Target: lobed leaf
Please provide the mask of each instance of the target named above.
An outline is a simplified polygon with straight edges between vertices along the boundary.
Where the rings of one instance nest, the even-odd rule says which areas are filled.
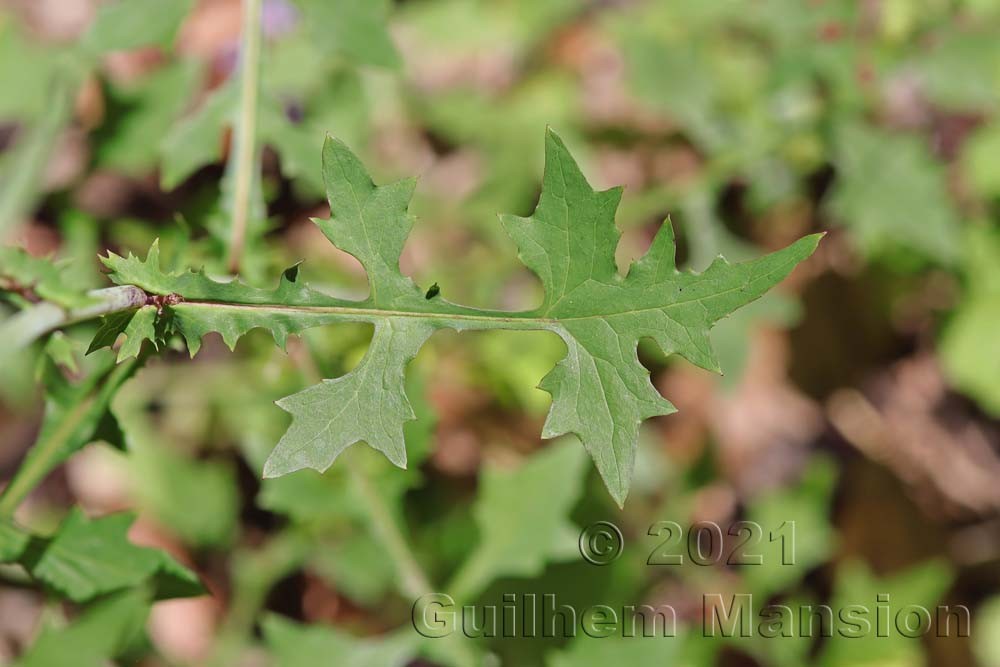
[[[669,221],[662,226],[647,253],[622,277],[614,260],[619,234],[613,221],[622,190],[594,191],[559,137],[550,130],[546,136],[546,161],[541,198],[532,217],[502,216],[502,225],[517,245],[520,259],[541,278],[546,294],[539,308],[522,312],[480,310],[451,303],[437,294],[432,299],[399,270],[399,258],[414,220],[407,211],[414,180],[376,186],[358,158],[341,142],[328,138],[323,149],[323,173],[331,210],[331,219],[315,221],[332,243],[356,257],[367,271],[370,293],[364,301],[346,301],[315,291],[297,280],[297,268],[287,270],[274,290],[253,288],[237,280],[220,283],[201,272],[163,273],[155,243],[145,260],[111,255],[104,259],[115,283],[136,285],[162,299],[161,329],[181,334],[194,355],[204,334],[217,331],[231,348],[249,329],[268,328],[278,345],[305,328],[341,321],[371,322],[376,331],[366,356],[350,374],[315,386],[277,403],[293,415],[293,423],[264,466],[265,476],[282,475],[301,468],[327,469],[347,446],[363,440],[402,467],[406,462],[402,425],[414,417],[403,388],[404,367],[435,329],[544,329],[556,333],[566,345],[567,355],[539,385],[553,396],[542,437],[575,433],[589,452],[616,502],[624,504],[633,472],[639,424],[647,418],[674,412],[673,406],[655,390],[637,356],[638,340],[651,337],[667,355],[677,354],[706,369],[720,371],[708,334],[714,323],[764,294],[813,252],[821,236],[808,236],[780,251],[744,263],[730,264],[720,257],[700,274],[676,269],[674,235]]]

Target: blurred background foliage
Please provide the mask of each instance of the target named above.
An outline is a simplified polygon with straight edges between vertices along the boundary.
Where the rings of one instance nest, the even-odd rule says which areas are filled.
[[[596,186],[625,185],[619,267],[640,254],[667,215],[678,230],[680,264],[700,271],[718,254],[745,260],[817,229],[830,231],[819,252],[776,291],[719,324],[712,337],[727,375],[718,378],[642,346],[654,382],[681,410],[644,426],[634,489],[623,511],[617,510],[576,441],[539,441],[549,396],[533,387],[565,351],[556,336],[505,332],[439,333],[411,366],[407,382],[419,418],[408,427],[409,471],[356,446],[324,476],[308,471],[261,482],[262,462],[287,424],[273,400],[353,367],[370,335],[363,325],[312,329],[283,353],[260,331],[242,340],[233,355],[214,338],[193,361],[179,348],[148,361],[111,404],[126,435],[125,453],[99,444],[75,456],[32,495],[20,516],[34,526],[54,526],[75,502],[93,516],[134,508],[133,542],[164,548],[199,574],[212,595],[155,604],[145,625],[143,603],[123,594],[81,607],[60,605],[11,581],[0,590],[0,657],[27,665],[96,664],[114,656],[141,665],[459,665],[491,655],[492,664],[574,666],[617,664],[892,666],[1000,664],[1000,146],[1000,1],[972,0],[265,0],[257,136],[261,146],[242,276],[265,286],[294,261],[314,287],[357,297],[368,289],[358,262],[327,244],[308,217],[325,217],[319,151],[325,132],[346,140],[381,180],[420,175],[403,271],[465,304],[513,309],[533,306],[542,294],[497,224],[496,212],[529,213],[539,192],[544,127],[558,129]],[[142,252],[158,237],[167,263],[225,276],[228,221],[232,211],[234,128],[241,111],[236,69],[242,24],[239,0],[4,0],[0,29],[0,235],[35,256],[51,258],[74,289],[104,286],[96,256],[105,250]],[[555,593],[567,605],[671,604],[687,629],[676,639],[529,639],[423,640],[409,627],[411,597],[373,517],[372,495],[404,531],[432,587],[486,605],[511,592]],[[877,593],[893,593],[893,604],[965,604],[973,610],[972,638],[724,640],[700,637],[702,593],[752,593],[762,599],[873,605]],[[734,522],[754,519],[768,531],[795,520],[799,553],[794,567],[647,566],[658,540],[645,532],[657,520]],[[107,367],[104,357],[83,357],[91,324],[0,363],[0,473],[9,477],[38,432],[43,405],[34,370],[48,355],[74,380]],[[611,567],[593,568],[575,552],[579,527],[608,518],[622,526],[628,547]]]

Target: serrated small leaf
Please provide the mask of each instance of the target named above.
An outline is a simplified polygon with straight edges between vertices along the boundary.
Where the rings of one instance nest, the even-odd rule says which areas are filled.
[[[135,315],[136,310],[122,310],[102,317],[99,322],[98,329],[93,338],[87,350],[86,354],[90,354],[100,349],[113,346],[117,340],[119,335],[123,333],[130,322]]]
[[[155,327],[157,316],[157,308],[153,306],[144,306],[136,311],[124,330],[125,339],[118,352],[117,359],[118,364],[129,358],[135,358],[139,355],[142,343],[147,340],[152,341],[155,345],[157,338]]]

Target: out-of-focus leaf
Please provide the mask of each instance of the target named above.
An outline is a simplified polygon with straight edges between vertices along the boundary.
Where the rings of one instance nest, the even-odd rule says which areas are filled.
[[[369,534],[355,532],[338,543],[324,544],[310,560],[310,567],[320,576],[334,584],[338,592],[359,603],[368,607],[374,606],[384,595],[390,591],[396,578],[395,567],[387,555],[384,546]]]
[[[61,451],[59,463],[102,434],[102,423],[115,418],[109,411],[110,402],[123,383],[134,373],[136,366],[132,363],[115,366],[111,357],[102,357],[95,361],[93,369],[78,383],[70,383],[55,365],[46,365],[43,372],[46,389],[46,407],[41,429],[34,447],[28,454],[28,460],[40,449],[53,447]],[[124,449],[124,441],[112,440],[107,444]]]
[[[399,67],[401,62],[398,53],[386,28],[387,2],[383,0],[296,0],[303,13],[303,20],[316,34],[316,43],[322,47],[332,48],[345,57],[360,64],[368,64],[394,68]]]
[[[344,667],[405,667],[414,657],[417,636],[415,632],[405,631],[375,639],[359,639],[332,627],[304,626],[274,615],[266,617],[262,625],[266,643],[277,665],[281,667],[313,667],[331,662]]]
[[[44,48],[26,39],[15,23],[11,15],[0,15],[0,86],[3,90],[17,91],[17,94],[0,95],[0,119],[9,120],[28,120],[38,115],[49,101],[51,78],[56,67],[57,57],[53,50]]]
[[[985,601],[975,612],[974,628],[971,632],[974,652],[979,661],[980,667],[1000,667],[1000,596],[993,596]]]
[[[99,165],[131,174],[139,173],[152,169],[160,153],[155,138],[164,137],[185,108],[199,77],[198,65],[193,62],[182,62],[162,68],[130,87],[111,89],[108,102],[110,118],[97,134],[96,155]],[[205,149],[205,146],[187,146],[187,150]]]
[[[764,531],[763,539],[752,548],[753,553],[762,554],[762,565],[744,565],[742,572],[749,591],[756,597],[764,599],[795,584],[812,569],[828,559],[835,545],[835,531],[829,519],[831,501],[836,479],[836,469],[832,461],[819,456],[809,466],[798,483],[790,488],[776,490],[748,502],[747,518],[761,526]]]
[[[116,0],[102,5],[93,23],[81,43],[86,52],[97,55],[112,51],[128,50],[146,46],[166,47],[170,45],[179,26],[191,7],[191,0]]]
[[[614,635],[607,637],[592,637],[579,631],[564,651],[551,653],[546,661],[547,667],[605,667],[611,664],[640,665],[664,665],[687,664],[678,662],[685,639],[680,630],[677,637],[651,636],[623,637]]]
[[[871,631],[859,637],[848,637],[836,632],[826,640],[815,664],[821,667],[855,667],[860,664],[882,664],[903,667],[922,667],[927,664],[921,643],[900,633],[895,622],[896,614],[909,605],[917,605],[931,611],[952,583],[953,575],[950,566],[938,561],[929,561],[898,574],[883,578],[876,577],[864,563],[850,560],[839,568],[833,596],[829,606],[835,610],[842,610],[851,605],[862,605],[870,611],[867,615]],[[875,613],[879,595],[888,595],[889,617],[884,629],[876,628],[877,619]]]
[[[977,129],[966,141],[963,147],[962,164],[966,175],[973,188],[984,198],[991,198],[1000,196],[1000,122],[995,121],[981,128]]]
[[[915,70],[928,94],[938,104],[949,108],[969,110],[995,110],[1000,97],[1000,45],[993,29],[978,31],[953,29],[945,33],[918,61]]]
[[[115,594],[91,604],[68,628],[45,627],[37,639],[16,663],[16,667],[53,667],[57,665],[73,665],[77,667],[105,667],[111,659],[121,655],[141,637],[150,607],[148,594],[143,589]]]
[[[993,414],[1000,416],[1000,336],[996,335],[1000,319],[1000,233],[986,224],[970,227],[965,246],[965,294],[955,309],[943,332],[939,345],[942,364],[949,379],[960,389],[978,401],[983,408]]]
[[[919,138],[893,134],[873,128],[854,125],[838,129],[836,152],[837,181],[829,203],[831,211],[841,223],[848,227],[861,249],[867,254],[876,256],[900,248],[910,250],[936,263],[947,265],[956,261],[960,245],[960,220],[947,192],[942,167],[933,160],[928,149]]]
[[[160,148],[162,154],[161,171],[161,185],[166,189],[174,189],[198,168],[216,161],[221,157],[222,141],[222,129],[233,122],[233,113],[239,98],[239,89],[230,81],[213,92],[194,113],[177,124],[164,136]]]
[[[62,367],[73,373],[79,373],[79,365],[77,359],[77,348],[74,341],[60,331],[55,331],[45,343],[45,353],[49,359],[58,366]]]
[[[90,361],[83,379],[74,385],[70,383],[51,359],[43,358],[42,373],[46,391],[46,406],[41,428],[34,444],[0,497],[0,507],[9,514],[13,513],[16,503],[46,474],[60,465],[77,451],[94,440],[100,439],[113,446],[124,448],[124,437],[113,414],[109,410],[110,402],[120,387],[137,369],[137,361],[133,360],[116,366],[111,355],[100,355]]]
[[[85,602],[107,593],[138,586],[144,582],[150,582],[159,597],[187,597],[203,594],[203,589],[197,577],[160,550],[135,546],[127,539],[127,532],[135,518],[127,514],[110,515],[94,520],[88,520],[78,508],[74,508],[51,538],[34,538],[20,559],[31,575],[74,602]]]
[[[459,599],[468,600],[495,579],[506,576],[529,577],[539,574],[547,563],[567,559],[577,552],[578,530],[567,517],[582,493],[583,475],[586,469],[584,455],[573,441],[563,441],[554,444],[530,458],[517,469],[509,470],[487,467],[483,473],[473,512],[480,532],[479,542],[447,589]],[[532,517],[530,522],[523,521],[526,516]]]
[[[13,247],[1,247],[0,252],[0,290],[18,292],[30,292],[42,300],[49,301],[65,308],[81,307],[93,303],[94,299],[64,277],[60,265],[51,258],[34,257],[21,248]]]
[[[135,477],[134,489],[140,506],[148,507],[156,518],[189,544],[200,546],[226,545],[234,535],[239,507],[239,499],[234,472],[230,466],[209,460],[192,461],[155,442],[148,445],[134,447],[130,455],[130,465]]]
[[[14,562],[21,558],[27,547],[30,542],[30,535],[7,521],[0,521],[0,562],[7,563]]]

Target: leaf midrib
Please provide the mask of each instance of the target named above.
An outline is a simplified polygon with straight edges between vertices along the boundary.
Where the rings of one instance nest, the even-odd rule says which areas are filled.
[[[665,310],[702,301],[747,288],[747,283],[702,296],[639,308],[565,317],[547,317],[536,315],[540,310],[520,311],[502,311],[480,310],[455,304],[448,304],[459,312],[440,312],[381,308],[364,306],[318,306],[287,304],[253,304],[219,301],[186,299],[176,305],[261,311],[282,311],[306,314],[328,314],[370,320],[399,317],[476,322],[486,325],[519,325],[510,328],[533,329],[552,329],[566,322],[607,319],[617,317]]]

